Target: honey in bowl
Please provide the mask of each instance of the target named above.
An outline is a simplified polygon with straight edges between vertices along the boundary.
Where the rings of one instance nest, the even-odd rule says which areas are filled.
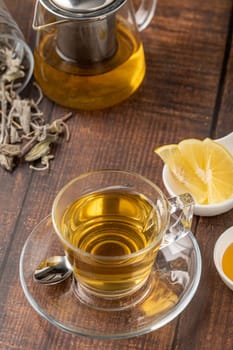
[[[227,248],[224,253],[223,256],[222,261],[222,265],[223,271],[228,278],[233,281],[233,243],[231,243]]]

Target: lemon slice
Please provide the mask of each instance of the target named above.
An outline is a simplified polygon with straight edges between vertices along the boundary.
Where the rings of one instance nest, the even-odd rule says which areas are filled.
[[[200,204],[211,204],[218,203],[233,197],[233,157],[224,146],[210,139],[201,140],[195,139],[186,139],[177,144],[164,145],[156,149],[155,153],[159,155],[162,160],[167,164],[170,170],[175,177],[193,196],[196,202]]]

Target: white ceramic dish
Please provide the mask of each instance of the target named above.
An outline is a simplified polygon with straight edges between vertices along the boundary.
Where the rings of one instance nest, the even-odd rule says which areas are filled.
[[[218,239],[215,245],[214,252],[214,262],[217,270],[221,278],[226,285],[232,290],[233,290],[233,281],[229,278],[227,277],[223,271],[222,264],[222,258],[225,251],[230,244],[233,243],[233,226],[232,226],[223,233]]]
[[[215,204],[210,205],[210,204],[205,205],[195,204],[194,209],[194,214],[202,216],[212,216],[221,214],[228,211],[233,208],[233,197],[221,203]],[[177,181],[170,171],[167,165],[164,165],[162,176],[164,185],[170,196],[175,196],[182,193],[187,192],[183,185]],[[216,140],[219,143],[223,145],[233,154],[233,132],[224,137]]]

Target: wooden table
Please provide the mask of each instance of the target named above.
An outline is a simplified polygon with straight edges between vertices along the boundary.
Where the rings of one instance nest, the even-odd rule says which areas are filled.
[[[117,106],[104,110],[92,112],[73,111],[74,117],[68,121],[72,136],[69,142],[60,144],[53,149],[57,157],[52,161],[50,171],[36,172],[29,169],[27,164],[21,164],[12,174],[0,169],[0,335],[0,349],[45,350],[65,349],[94,350],[166,350],[205,350],[210,349],[223,350],[233,349],[233,294],[220,279],[213,264],[213,250],[216,240],[223,231],[233,225],[232,211],[216,217],[195,217],[192,229],[199,244],[203,261],[203,269],[199,287],[193,299],[181,315],[165,326],[157,331],[129,339],[113,340],[103,340],[84,338],[62,332],[40,317],[28,303],[21,288],[19,278],[19,258],[25,241],[35,225],[50,212],[53,199],[60,188],[71,179],[84,172],[102,168],[120,168],[140,173],[155,182],[163,188],[161,177],[162,163],[152,151],[161,144],[175,143],[184,138],[193,137],[202,139],[206,137],[221,137],[233,130],[233,46],[232,42],[233,0],[215,0],[209,1],[195,0],[158,0],[157,12],[149,27],[141,33],[144,44],[147,66],[147,73],[143,84],[131,98]],[[20,26],[31,47],[34,47],[35,35],[31,27],[35,0],[4,0]],[[52,120],[66,113],[67,109],[54,104],[45,97],[40,108]]]

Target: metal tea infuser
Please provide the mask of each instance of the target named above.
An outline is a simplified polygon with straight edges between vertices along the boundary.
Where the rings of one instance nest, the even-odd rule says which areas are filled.
[[[33,27],[37,32],[37,40],[35,50],[35,77],[45,94],[54,101],[62,105],[74,108],[91,109],[104,108],[122,101],[132,94],[139,86],[144,78],[145,70],[145,63],[143,47],[139,34],[150,22],[154,14],[157,0],[141,0],[138,10],[134,11],[132,0],[37,0],[34,16]]]

